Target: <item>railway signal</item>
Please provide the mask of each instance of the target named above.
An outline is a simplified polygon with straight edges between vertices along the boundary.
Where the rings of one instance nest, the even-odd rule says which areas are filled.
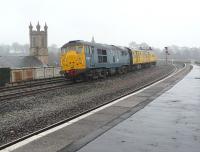
[[[168,64],[168,55],[170,55],[168,49],[168,47],[164,47],[165,51],[165,56],[166,64]]]

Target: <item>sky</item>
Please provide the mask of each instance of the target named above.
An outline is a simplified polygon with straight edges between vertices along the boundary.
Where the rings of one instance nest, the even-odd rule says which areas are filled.
[[[171,45],[175,45],[193,47],[200,47],[200,0],[0,0],[0,44],[12,44],[13,42],[17,42],[23,44],[29,43],[29,27],[30,21],[34,27],[37,23],[39,21],[42,27],[47,22],[48,28],[48,45],[55,44],[59,47],[71,40],[80,40],[91,41],[93,35],[96,42],[101,43],[112,44],[126,46],[132,41],[139,43],[145,42],[151,46],[162,48]]]

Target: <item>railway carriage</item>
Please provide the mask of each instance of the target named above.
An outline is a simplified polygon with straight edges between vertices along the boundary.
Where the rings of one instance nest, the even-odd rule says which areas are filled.
[[[132,65],[132,66],[137,68],[138,69],[145,67],[150,67],[148,66],[155,65],[156,63],[156,58],[155,54],[151,52],[148,50],[132,50],[132,59],[133,57],[132,62],[133,60]]]
[[[151,59],[152,53],[146,51],[136,50],[132,50],[128,48],[124,47],[103,44],[83,41],[79,40],[71,41],[67,43],[61,47],[61,57],[60,61],[61,67],[61,73],[67,78],[71,79],[75,81],[77,78],[86,79],[86,80],[91,79],[105,78],[106,76],[111,75],[118,73],[121,74],[136,68],[139,69],[148,65],[154,64],[155,60]]]

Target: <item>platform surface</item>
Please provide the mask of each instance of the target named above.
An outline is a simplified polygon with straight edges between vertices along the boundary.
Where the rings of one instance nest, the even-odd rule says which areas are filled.
[[[133,115],[124,121],[120,123],[97,138],[78,151],[81,152],[147,152],[200,152],[200,67],[194,66],[192,71],[182,80],[178,83],[172,88],[157,98],[143,109]]]

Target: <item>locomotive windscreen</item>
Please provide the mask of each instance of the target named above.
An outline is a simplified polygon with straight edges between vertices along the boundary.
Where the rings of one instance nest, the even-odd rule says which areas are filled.
[[[83,48],[83,46],[79,45],[71,45],[67,46],[61,49],[61,52],[64,53],[65,53],[69,51],[76,51],[77,53],[81,53],[81,52]]]

